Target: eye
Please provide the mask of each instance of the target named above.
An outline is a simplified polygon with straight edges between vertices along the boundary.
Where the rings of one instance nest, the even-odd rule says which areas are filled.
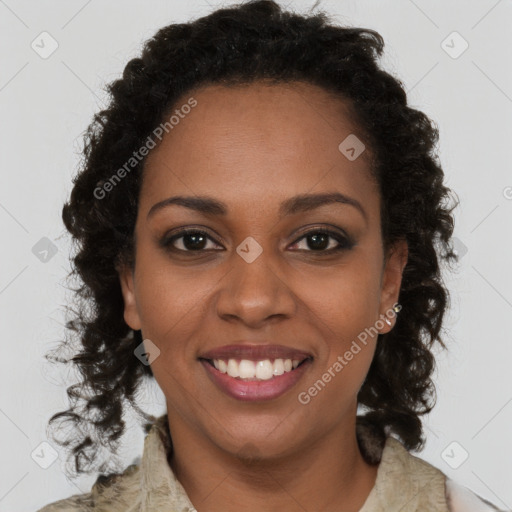
[[[304,240],[305,242],[306,249],[300,248],[298,250],[304,250],[307,252],[317,252],[330,253],[345,250],[349,250],[355,245],[350,239],[340,234],[340,233],[325,229],[315,229],[307,232],[294,243],[292,247],[299,245],[300,241]]]
[[[218,250],[208,246],[208,241],[212,242],[216,245],[215,241],[204,231],[196,229],[186,229],[188,230],[183,230],[169,237],[164,237],[160,243],[160,245],[171,250],[186,252],[198,252],[208,250]]]
[[[350,249],[355,245],[349,238],[337,232],[326,229],[313,229],[304,234],[291,245],[292,250],[297,250],[307,252],[328,253],[332,253]],[[186,253],[223,250],[222,246],[218,245],[214,239],[206,232],[201,229],[188,229],[182,230],[171,236],[166,236],[160,241],[160,245],[165,248],[172,251]],[[306,247],[301,248],[301,243]]]

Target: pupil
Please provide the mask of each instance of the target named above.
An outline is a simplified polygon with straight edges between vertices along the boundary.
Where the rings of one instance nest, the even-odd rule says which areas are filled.
[[[328,245],[329,236],[325,234],[313,234],[308,237],[308,239],[313,242],[312,243],[308,243],[309,248],[315,250],[321,249],[325,249]]]
[[[203,248],[206,239],[203,235],[199,234],[186,234],[183,239],[184,246],[189,250],[199,250]],[[193,243],[187,243],[191,241]]]

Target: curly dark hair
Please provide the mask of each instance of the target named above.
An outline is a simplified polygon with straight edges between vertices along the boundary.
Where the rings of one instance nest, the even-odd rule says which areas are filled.
[[[141,332],[132,330],[124,321],[124,307],[118,272],[121,264],[134,265],[134,229],[145,159],[141,159],[104,199],[95,193],[126,163],[185,94],[207,84],[234,86],[264,79],[276,84],[300,81],[319,86],[348,103],[362,139],[373,155],[371,171],[380,188],[382,238],[385,250],[398,240],[405,239],[408,245],[408,261],[404,269],[399,299],[402,308],[393,331],[378,336],[375,354],[365,381],[358,394],[358,403],[366,412],[357,416],[357,424],[378,434],[382,440],[393,432],[409,450],[422,448],[425,443],[420,415],[430,412],[435,402],[435,388],[431,378],[436,365],[432,346],[437,342],[446,349],[440,334],[449,296],[441,275],[441,264],[458,260],[451,241],[454,225],[452,211],[459,202],[449,205],[452,191],[443,185],[444,174],[437,155],[438,129],[425,114],[409,106],[402,82],[378,66],[377,59],[383,54],[384,40],[376,30],[333,25],[324,11],[302,15],[285,10],[272,0],[255,0],[217,10],[189,23],[167,25],[144,43],[140,56],[127,62],[122,77],[105,86],[110,97],[109,107],[96,114],[85,132],[82,165],[74,180],[70,199],[63,207],[62,218],[76,248],[70,277],[77,277],[81,286],[73,290],[77,305],[58,348],[68,349],[78,340],[80,350],[71,358],[59,358],[76,366],[83,380],[67,389],[71,407],[50,417],[49,423],[71,421],[74,433],[66,440],[53,439],[69,449],[76,473],[104,471],[125,430],[124,411],[131,405],[146,423],[152,418],[136,405],[136,393],[144,378],[153,378],[151,368],[134,356],[134,350],[142,341]],[[110,448],[110,455],[99,461],[99,448]]]

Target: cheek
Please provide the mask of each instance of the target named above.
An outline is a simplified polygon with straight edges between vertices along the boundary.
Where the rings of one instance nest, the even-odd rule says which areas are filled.
[[[169,264],[161,263],[159,257],[144,260],[142,256],[138,262],[141,271],[137,274],[137,307],[140,317],[143,336],[153,341],[159,348],[167,366],[175,366],[176,362],[183,361],[191,355],[193,343],[189,342],[197,331],[204,321],[205,309],[205,291],[209,289],[208,283],[200,279],[181,269],[171,269]]]
[[[324,422],[334,421],[341,413],[345,414],[356,402],[358,393],[368,372],[374,355],[377,338],[377,334],[372,328],[378,318],[378,298],[373,280],[340,279],[331,279],[327,292],[315,294],[316,299],[314,304],[310,304],[313,320],[318,329],[321,346],[314,371],[300,391],[299,403],[314,403],[312,410],[325,415]]]
[[[380,298],[380,275],[378,267],[373,261],[365,261],[361,258],[355,257],[351,262],[334,268],[330,268],[328,272],[315,272],[306,277],[302,275],[297,282],[300,283],[295,291],[298,297],[304,300],[303,307],[311,316],[310,320],[327,328],[327,337],[341,344],[340,350],[348,339],[356,336],[364,329],[374,324],[378,318]]]
[[[172,397],[170,402],[181,410],[186,410],[186,403],[196,378],[191,367],[191,361],[194,356],[194,341],[197,337],[197,329],[203,322],[204,289],[193,285],[193,281],[181,279],[179,271],[174,273],[167,268],[162,267],[159,269],[157,265],[145,265],[141,263],[140,267],[146,269],[140,275],[138,290],[138,307],[143,337],[152,341],[159,350],[158,356],[151,362],[151,369],[156,381],[167,398]]]
[[[314,279],[302,279],[303,286],[300,296],[307,297],[303,309],[309,317],[308,322],[316,326],[322,345],[318,355],[318,366],[307,386],[314,386],[313,393],[322,391],[325,399],[339,400],[342,395],[348,399],[354,398],[363,382],[372,360],[377,339],[375,324],[379,317],[380,289],[380,268],[377,258],[354,257],[349,263],[323,275],[316,273]],[[328,388],[324,394],[323,388]]]

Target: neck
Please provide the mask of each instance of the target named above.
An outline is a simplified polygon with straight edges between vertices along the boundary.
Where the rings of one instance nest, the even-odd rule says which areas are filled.
[[[251,452],[250,448],[246,449],[243,457],[228,453],[179,421],[173,421],[171,427],[173,448],[169,464],[198,512],[229,512],[242,509],[247,512],[266,510],[270,512],[291,512],[309,510],[359,512],[375,483],[378,466],[366,463],[358,447],[354,415],[353,422],[337,427],[317,441],[286,457],[258,459]]]

